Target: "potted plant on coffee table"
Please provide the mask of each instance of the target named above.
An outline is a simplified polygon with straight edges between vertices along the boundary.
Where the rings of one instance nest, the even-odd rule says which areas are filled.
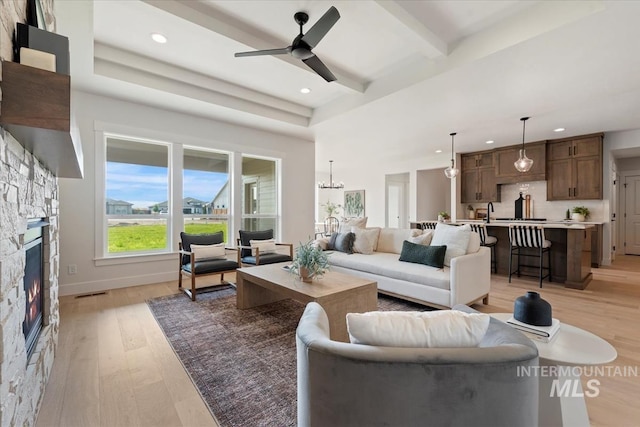
[[[291,265],[290,270],[292,273],[297,275],[305,282],[311,282],[315,278],[321,277],[329,268],[328,255],[311,240],[306,243],[301,243],[300,246],[296,248],[295,256]]]

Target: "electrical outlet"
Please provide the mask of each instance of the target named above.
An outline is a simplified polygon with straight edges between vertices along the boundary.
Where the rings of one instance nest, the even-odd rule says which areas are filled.
[[[69,264],[71,265],[68,265],[68,274],[71,275],[77,274],[77,265],[73,264]]]

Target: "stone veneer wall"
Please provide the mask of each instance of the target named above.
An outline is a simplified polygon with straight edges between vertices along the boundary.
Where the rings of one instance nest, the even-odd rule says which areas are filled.
[[[53,364],[59,326],[58,282],[59,266],[58,239],[58,179],[49,171],[7,132],[0,126],[0,335],[2,342],[0,353],[0,426],[31,426],[35,424],[46,386]],[[30,360],[27,359],[22,323],[25,317],[26,299],[23,284],[25,262],[24,237],[28,218],[46,218],[49,223],[43,236],[44,258],[44,299],[43,316],[44,326]],[[26,0],[3,0],[0,4],[0,60],[11,60],[12,38],[16,22],[25,22]],[[53,16],[53,0],[40,0],[44,10],[48,29],[56,28]]]

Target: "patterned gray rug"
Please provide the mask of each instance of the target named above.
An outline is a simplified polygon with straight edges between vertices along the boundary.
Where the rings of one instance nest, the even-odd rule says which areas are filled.
[[[147,302],[152,312],[178,357],[221,426],[296,426],[296,363],[295,330],[305,306],[290,299],[247,310],[236,310],[235,288],[227,287],[211,292],[198,294],[198,300],[194,303],[184,293],[152,299]],[[389,297],[379,295],[379,309],[384,311],[393,310],[427,310],[427,307]]]

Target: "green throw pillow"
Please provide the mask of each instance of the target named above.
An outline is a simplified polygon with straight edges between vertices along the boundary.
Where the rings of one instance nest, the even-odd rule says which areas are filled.
[[[419,263],[438,268],[443,268],[447,245],[437,246],[429,246],[412,243],[405,240],[403,246],[399,260],[406,262]]]

